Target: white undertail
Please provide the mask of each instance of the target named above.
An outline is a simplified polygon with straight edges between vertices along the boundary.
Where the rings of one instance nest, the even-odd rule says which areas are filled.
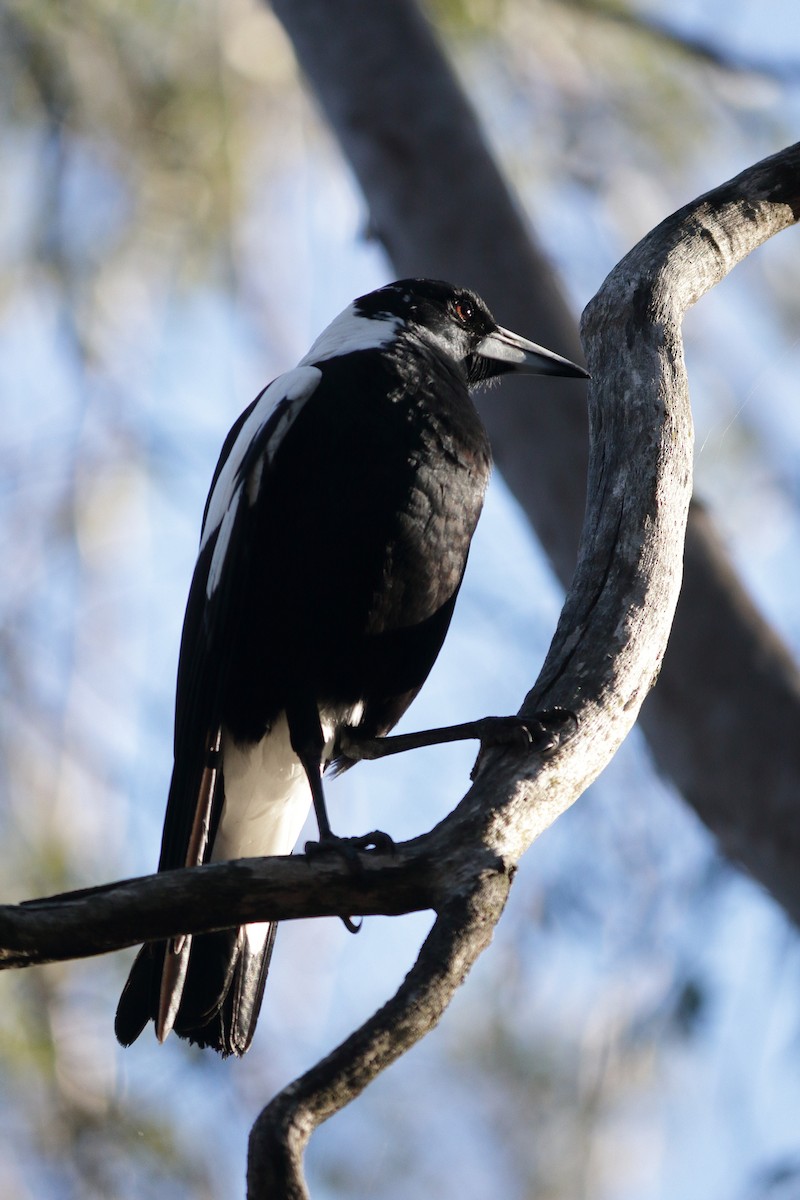
[[[239,746],[227,731],[223,730],[222,751],[225,800],[211,855],[212,863],[239,858],[290,854],[295,846],[311,805],[311,793],[303,767],[291,747],[286,716],[282,713],[270,731],[259,743]],[[247,926],[247,937],[253,952],[263,947],[269,928],[267,922]]]

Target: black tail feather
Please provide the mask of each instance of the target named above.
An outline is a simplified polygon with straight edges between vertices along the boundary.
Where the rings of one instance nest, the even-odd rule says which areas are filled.
[[[253,951],[244,928],[197,936],[193,939],[188,969],[174,1028],[177,1035],[202,1047],[211,1047],[223,1055],[242,1056],[251,1044],[259,1014],[277,926],[272,923],[262,946]],[[115,1027],[116,1036],[122,1045],[129,1046],[138,1038],[148,1021],[156,1019],[164,954],[164,943],[144,946],[135,960],[118,1006]]]
[[[115,1021],[115,1033],[118,1041],[124,1046],[129,1046],[138,1038],[153,1015],[153,993],[154,981],[160,978],[160,964],[163,960],[163,944],[145,944],[140,950],[133,964],[118,1004]],[[157,956],[159,960],[157,973],[155,962]]]
[[[219,1013],[220,1021],[220,1040],[225,1048],[222,1052],[241,1056],[246,1052],[252,1041],[260,1010],[278,923],[271,923],[263,948],[253,953],[245,942],[240,950],[234,978]]]

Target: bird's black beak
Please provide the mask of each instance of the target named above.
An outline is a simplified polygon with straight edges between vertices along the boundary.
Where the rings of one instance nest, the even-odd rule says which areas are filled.
[[[588,373],[578,365],[516,334],[498,326],[480,341],[473,353],[483,359],[489,360],[487,375],[497,375],[510,372],[589,378]]]

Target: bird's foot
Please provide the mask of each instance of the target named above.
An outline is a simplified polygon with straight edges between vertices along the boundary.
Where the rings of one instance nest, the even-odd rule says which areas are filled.
[[[482,719],[481,750],[471,775],[474,780],[480,765],[484,750],[491,746],[506,746],[522,751],[540,754],[543,758],[549,758],[557,751],[564,739],[577,729],[578,721],[574,713],[559,706],[536,713],[529,717],[512,716],[504,717],[489,717]]]
[[[395,844],[391,836],[381,831],[376,830],[364,835],[352,837],[341,837],[329,832],[317,841],[306,841],[304,848],[306,855],[310,858],[327,853],[336,853],[343,857],[353,873],[357,875],[363,874],[363,865],[358,854],[365,851],[375,853],[395,853]],[[339,915],[349,933],[357,934],[362,927],[363,919],[355,920],[350,916]]]
[[[359,856],[361,852],[384,853],[395,853],[395,844],[391,836],[384,832],[376,830],[363,835],[351,837],[341,837],[329,832],[321,836],[319,841],[306,841],[304,851],[310,857],[317,857],[321,854],[338,853],[355,871],[360,871],[362,866]]]
[[[529,717],[513,716],[484,718],[481,740],[483,745],[509,745],[539,753],[546,757],[555,752],[565,735],[577,729],[577,718],[572,712],[559,706],[536,713]]]
[[[577,731],[579,724],[578,716],[571,710],[558,705],[533,715],[532,721],[536,728],[543,731],[543,735],[548,742],[547,749],[538,746],[534,748],[546,757],[552,755],[563,743]]]
[[[353,844],[357,850],[379,853],[395,853],[396,845],[391,835],[379,830],[374,830],[366,834],[350,838],[346,840]]]

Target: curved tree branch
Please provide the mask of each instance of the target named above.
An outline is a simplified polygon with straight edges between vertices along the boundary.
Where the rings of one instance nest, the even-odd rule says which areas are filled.
[[[574,359],[577,352],[574,324],[545,260],[486,147],[476,118],[432,31],[412,0],[375,5],[365,0],[336,0],[333,20],[330,0],[271,0],[291,39],[300,63],[367,198],[372,231],[381,239],[398,275],[437,275],[473,285],[495,307],[504,325],[527,330]],[[788,652],[749,600],[706,516],[693,507],[686,532],[686,581],[658,688],[642,712],[642,724],[657,763],[717,837],[722,850],[743,864],[800,924],[800,738],[800,675]],[[530,520],[563,583],[571,578],[584,502],[586,435],[582,405],[564,399],[566,381],[556,396],[522,406],[511,380],[481,408],[499,468]],[[787,162],[782,186],[787,205],[796,207],[798,194],[796,166]]]
[[[793,189],[787,185],[800,169],[800,145],[757,166],[669,218],[625,257],[584,312],[583,333],[593,379],[590,408],[592,436],[587,511],[576,574],[539,681],[522,706],[527,714],[545,702],[570,706],[579,718],[578,730],[552,762],[539,760],[534,770],[509,769],[494,754],[488,755],[471,791],[443,825],[452,827],[449,844],[480,846],[498,857],[493,893],[483,876],[460,897],[461,913],[451,898],[441,913],[418,961],[392,1001],[327,1058],[277,1096],[260,1114],[251,1134],[248,1197],[306,1198],[301,1158],[312,1129],[351,1100],[381,1070],[437,1023],[459,980],[489,940],[489,931],[499,917],[516,863],[531,841],[558,816],[605,766],[632,725],[660,667],[680,587],[683,539],[691,489],[692,426],[680,331],[683,313],[753,248],[798,219]]]
[[[463,894],[454,894],[442,907],[416,961],[394,997],[322,1061],[281,1092],[261,1113],[251,1132],[248,1165],[248,1197],[273,1197],[282,1200],[304,1200],[308,1195],[303,1178],[302,1157],[308,1141],[315,1128],[358,1096],[379,1072],[389,1066],[436,1025],[477,957],[487,946],[504,907],[511,879],[504,873],[486,872],[470,883]]]
[[[587,509],[576,574],[539,679],[521,707],[523,716],[557,704],[576,713],[578,724],[551,756],[502,748],[483,749],[472,787],[458,807],[428,834],[398,847],[396,855],[362,855],[359,875],[334,858],[253,860],[169,873],[0,910],[0,965],[13,966],[104,951],[143,940],[261,920],[308,915],[435,910],[438,918],[412,970],[394,998],[322,1062],[276,1097],[260,1115],[250,1138],[249,1197],[305,1197],[302,1154],[312,1130],[359,1093],[373,1077],[436,1024],[459,983],[490,939],[521,855],[604,768],[635,721],[643,700],[658,674],[680,587],[683,537],[691,489],[692,429],[680,333],[683,313],[753,248],[799,219],[800,144],[757,165],[669,218],[625,257],[584,312],[583,332],[594,381],[590,390],[591,450]]]

